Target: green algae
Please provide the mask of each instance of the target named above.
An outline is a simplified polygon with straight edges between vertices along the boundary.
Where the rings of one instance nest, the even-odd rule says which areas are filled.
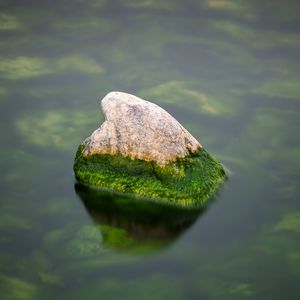
[[[238,296],[245,297],[252,296],[254,293],[253,289],[250,284],[244,283],[237,283],[239,284],[235,284],[230,290],[230,294],[233,294]]]
[[[226,118],[233,117],[239,114],[242,108],[242,105],[238,95],[232,91],[228,91],[222,95],[217,93],[214,84],[208,87],[209,83],[202,82],[202,84],[197,83],[191,84],[191,82],[172,81],[163,83],[148,89],[142,90],[140,94],[144,99],[156,99],[161,104],[170,105],[191,111],[192,112],[213,117]],[[199,88],[203,85],[203,89]],[[170,98],[170,93],[173,96]]]
[[[40,58],[32,57],[18,56],[18,57],[7,59],[0,58],[0,67],[1,77],[6,78],[4,79],[14,80],[32,78],[44,75],[51,73],[51,71],[48,67],[46,61]]]
[[[91,113],[86,111],[62,110],[49,110],[44,112],[38,112],[29,116],[25,115],[16,120],[15,126],[23,138],[28,142],[36,146],[45,147],[53,146],[58,149],[63,150],[71,150],[80,140],[80,135],[88,128],[92,127],[94,119],[99,119],[97,111]]]
[[[21,23],[20,22],[16,16],[2,13],[0,13],[0,31],[4,31],[13,30],[19,29],[21,27]]]
[[[300,233],[300,211],[296,211],[298,212],[292,212],[287,214],[275,225],[274,230],[275,231],[288,231],[296,233]]]
[[[164,11],[172,11],[176,10],[180,7],[181,3],[177,3],[171,0],[167,0],[162,2],[158,0],[130,0],[126,1],[122,1],[122,5],[129,8],[136,9],[152,9]]]
[[[61,278],[58,276],[54,274],[48,272],[44,272],[40,271],[38,274],[38,275],[43,283],[46,284],[56,286],[63,286],[63,282]]]
[[[74,54],[69,55],[60,56],[50,60],[45,58],[35,57],[18,56],[14,58],[5,59],[0,57],[0,67],[1,77],[5,79],[12,80],[21,80],[41,77],[42,76],[62,73],[63,72],[70,72],[70,71],[87,75],[100,75],[105,72],[104,68],[96,61],[93,59],[82,55]]]
[[[285,74],[279,74],[282,76],[276,76],[278,77],[271,80],[260,83],[252,90],[253,94],[256,94],[264,96],[264,95],[270,97],[277,98],[279,97],[289,99],[294,99],[299,100],[300,94],[299,80],[300,79],[296,78],[295,74],[292,74],[288,76]]]
[[[16,277],[6,276],[1,276],[0,279],[0,289],[1,297],[3,297],[3,299],[10,300],[16,300],[14,299],[23,300],[30,300],[35,299],[38,295],[38,286],[30,282],[21,279]]]
[[[90,58],[80,55],[69,55],[67,56],[58,58],[56,61],[56,68],[59,70],[65,70],[69,71],[72,70],[92,75],[95,75],[104,73],[104,68],[100,65],[94,60]]]
[[[296,274],[296,275],[300,277],[300,251],[295,250],[288,253],[288,261],[290,265],[292,272]]]
[[[66,251],[72,256],[84,257],[93,256],[103,252],[102,241],[102,235],[100,229],[95,226],[89,225],[85,225],[77,232],[75,237],[67,246]]]
[[[85,157],[81,154],[85,145],[80,145],[77,152],[74,163],[74,170],[77,178],[80,182],[94,186],[111,189],[122,193],[139,195],[157,201],[169,203],[174,205],[193,206],[201,206],[212,196],[218,186],[225,179],[225,172],[221,164],[203,149],[197,153],[185,158],[170,163],[162,167],[153,162],[147,162],[140,160],[135,160],[119,155],[94,155]]]
[[[257,17],[257,13],[256,8],[252,1],[240,0],[205,0],[203,1],[199,2],[203,8],[214,11],[222,11],[238,18],[248,20],[255,20]]]
[[[19,230],[31,230],[33,226],[33,224],[28,220],[19,216],[17,218],[15,215],[11,214],[12,215],[6,214],[0,219],[0,230],[18,229]]]

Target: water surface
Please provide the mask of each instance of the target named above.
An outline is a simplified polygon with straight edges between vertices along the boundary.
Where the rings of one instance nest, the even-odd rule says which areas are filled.
[[[0,268],[0,291],[1,299],[225,299],[300,299],[300,206],[299,202],[300,156],[299,128],[300,112],[300,1],[192,0],[183,1],[133,0],[101,0],[23,1],[1,0],[0,5],[0,77],[1,133]],[[229,179],[205,210],[184,213],[163,207],[146,206],[145,210],[129,199],[109,192],[98,195],[75,183],[72,166],[77,145],[103,121],[98,100],[111,90],[128,92],[157,103],[173,115],[213,154],[230,170]],[[126,210],[119,210],[117,199],[131,203]]]

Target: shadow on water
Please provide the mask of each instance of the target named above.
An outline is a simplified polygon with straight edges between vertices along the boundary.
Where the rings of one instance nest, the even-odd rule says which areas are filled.
[[[75,183],[75,189],[76,193],[82,201],[87,211],[95,223],[105,230],[102,233],[105,246],[116,249],[125,250],[126,248],[120,241],[116,243],[116,241],[109,243],[108,240],[115,240],[109,238],[105,240],[105,235],[110,234],[106,231],[109,226],[112,230],[121,229],[130,239],[134,241],[135,246],[139,246],[147,244],[154,246],[153,251],[171,244],[183,234],[190,226],[194,224],[198,217],[205,211],[206,207],[194,209],[185,209],[178,207],[165,204],[159,204],[155,202],[134,197],[129,195],[119,194],[110,191],[88,187],[79,183]]]

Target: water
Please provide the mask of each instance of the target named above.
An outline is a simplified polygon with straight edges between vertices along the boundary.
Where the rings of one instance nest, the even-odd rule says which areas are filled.
[[[1,299],[261,299],[300,299],[300,207],[299,203],[300,153],[299,133],[300,99],[300,36],[299,1],[194,0],[182,1],[134,0],[126,1],[84,0],[68,1],[0,1],[0,78],[1,132],[0,289]],[[112,89],[129,92],[159,104],[172,114],[213,154],[230,170],[229,179],[204,211],[186,213],[149,206],[147,211],[141,211],[134,201],[126,210],[120,210],[114,202],[119,197],[110,193],[98,195],[75,184],[72,168],[73,158],[78,144],[103,121],[99,108],[99,99]]]

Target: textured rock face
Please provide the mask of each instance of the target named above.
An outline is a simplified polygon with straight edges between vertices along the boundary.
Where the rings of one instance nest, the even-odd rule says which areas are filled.
[[[111,92],[102,99],[101,105],[105,118],[105,122],[84,141],[85,147],[83,153],[84,157],[97,154],[119,154],[125,157],[147,161],[153,161],[162,166],[179,158],[183,158],[191,154],[198,152],[202,147],[199,143],[182,125],[163,109],[155,104],[126,93],[118,92]]]

